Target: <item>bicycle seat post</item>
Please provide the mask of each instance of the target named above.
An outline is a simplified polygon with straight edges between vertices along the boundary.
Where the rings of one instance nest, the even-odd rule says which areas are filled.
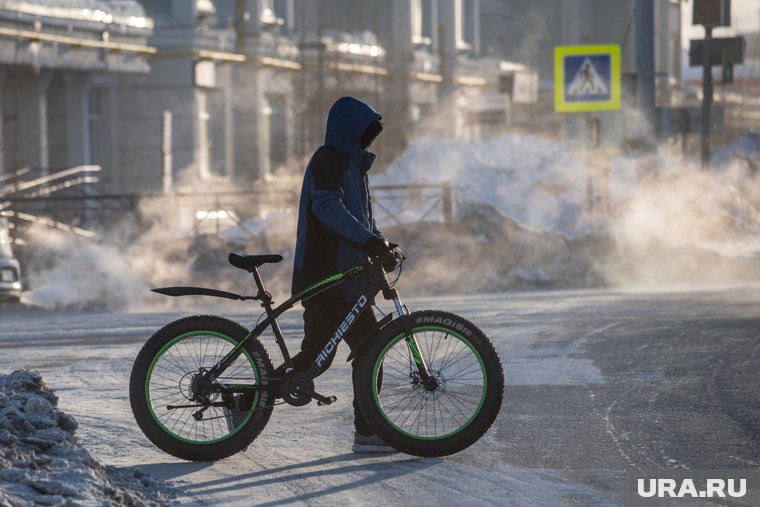
[[[267,311],[267,315],[271,315],[271,295],[265,291],[262,280],[259,273],[257,267],[253,267],[251,271],[255,281],[258,291],[257,297],[261,300],[263,305]]]
[[[251,271],[258,289],[257,299],[260,299],[268,317],[272,319],[271,326],[277,343],[280,348],[287,369],[293,369],[293,364],[290,355],[285,345],[284,338],[282,334],[281,329],[275,317],[272,307],[272,297],[265,289],[257,267],[254,266]]]

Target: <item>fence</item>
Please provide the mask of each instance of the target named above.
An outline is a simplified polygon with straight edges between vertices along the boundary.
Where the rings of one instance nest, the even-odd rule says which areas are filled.
[[[375,185],[371,188],[376,221],[386,226],[389,220],[398,225],[406,223],[419,223],[427,221],[437,214],[441,221],[450,222],[454,215],[454,206],[453,189],[449,183],[442,184]]]
[[[1,199],[0,215],[8,218],[15,244],[23,244],[29,226],[37,224],[86,237],[96,237],[127,218],[139,226],[148,227],[146,220],[155,218],[157,214],[177,214],[171,219],[185,222],[185,229],[195,234],[218,234],[228,227],[236,226],[244,233],[254,237],[254,232],[246,229],[245,219],[259,217],[268,210],[276,209],[292,211],[294,220],[298,205],[298,188],[291,185],[286,186],[269,184],[253,190],[218,192],[192,192],[137,194],[99,194],[92,185],[74,187],[54,193],[48,192],[31,196],[16,193]],[[454,213],[453,189],[449,184],[410,184],[406,185],[376,185],[371,188],[376,221],[384,227],[432,220],[451,221]]]

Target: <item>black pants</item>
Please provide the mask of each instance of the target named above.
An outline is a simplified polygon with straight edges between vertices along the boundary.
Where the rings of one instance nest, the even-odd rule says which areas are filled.
[[[340,297],[323,297],[317,296],[304,303],[304,338],[301,344],[301,351],[293,357],[294,366],[297,371],[305,371],[316,359],[318,355],[333,335],[355,304],[346,302]],[[377,323],[375,316],[371,308],[366,308],[343,338],[353,351],[367,334]],[[354,409],[354,424],[357,432],[366,435],[372,433],[361,412],[354,393],[353,405]],[[357,359],[352,360],[352,375],[354,380],[357,374]],[[334,356],[323,365],[319,375],[329,367],[333,360]]]

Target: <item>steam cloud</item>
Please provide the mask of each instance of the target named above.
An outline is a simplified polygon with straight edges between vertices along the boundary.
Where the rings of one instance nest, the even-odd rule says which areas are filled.
[[[756,279],[760,224],[760,192],[755,171],[758,151],[746,150],[735,157],[725,157],[717,169],[707,173],[673,153],[660,151],[657,171],[641,171],[642,161],[615,154],[603,156],[573,152],[566,145],[537,137],[508,135],[496,140],[474,144],[463,141],[417,140],[381,175],[372,175],[372,184],[449,183],[455,186],[457,218],[451,223],[416,225],[428,207],[413,196],[405,209],[392,207],[391,200],[384,203],[404,225],[399,226],[376,205],[377,225],[410,255],[400,287],[405,292],[501,290],[521,286],[577,286],[655,287],[672,284],[732,283]],[[148,288],[166,285],[202,285],[240,292],[250,292],[250,277],[226,264],[228,251],[290,254],[294,238],[294,210],[274,211],[223,231],[221,237],[192,238],[192,228],[165,212],[176,207],[153,201],[142,203],[142,225],[126,221],[95,242],[41,229],[31,229],[29,250],[35,252],[27,266],[31,290],[23,296],[26,303],[48,307],[104,306],[110,309],[155,309],[157,305],[177,305],[177,301],[150,295]],[[598,207],[591,213],[586,206],[588,167],[593,167],[598,181],[609,168],[610,196],[609,213]],[[267,267],[264,277],[279,298],[288,293],[292,263],[290,257],[278,265]]]
[[[613,240],[613,249],[603,263],[606,280],[615,285],[648,287],[669,284],[735,283],[757,280],[760,221],[760,195],[757,178],[744,161],[738,158],[727,163],[715,171],[705,172],[672,156],[665,158],[661,174],[639,182],[626,197],[619,201],[609,226]]]
[[[153,225],[141,235],[136,229],[136,225],[128,222],[113,229],[97,242],[41,226],[32,226],[27,237],[30,254],[27,269],[31,290],[23,294],[22,302],[48,308],[102,306],[115,310],[127,308],[143,302],[147,291],[152,285],[173,279],[184,280],[183,272],[188,268],[189,259],[182,259],[181,252],[171,246],[177,232],[164,227],[158,210],[143,209]]]

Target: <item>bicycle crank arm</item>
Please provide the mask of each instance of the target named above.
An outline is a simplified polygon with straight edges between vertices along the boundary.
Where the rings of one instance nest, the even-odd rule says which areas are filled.
[[[333,395],[334,396],[324,396],[317,393],[313,391],[305,391],[304,393],[313,399],[317,400],[317,404],[320,406],[329,405],[337,401],[337,397]]]

